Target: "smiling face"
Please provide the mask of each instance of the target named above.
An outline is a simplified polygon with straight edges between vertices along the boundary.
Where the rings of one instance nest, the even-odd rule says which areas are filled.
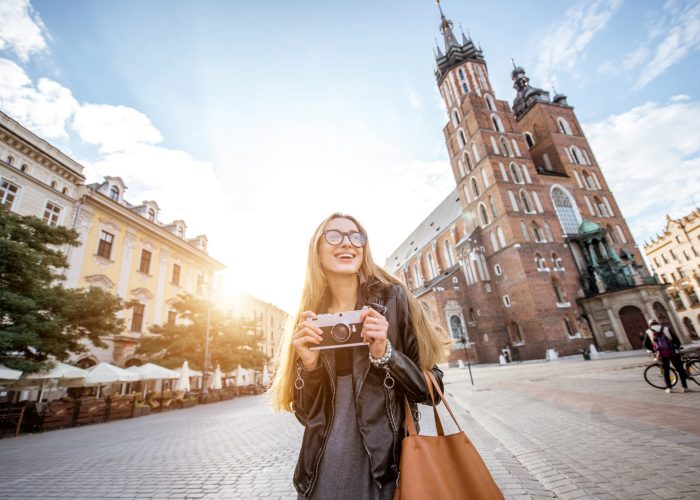
[[[344,235],[341,243],[335,246],[328,243],[325,236],[321,236],[318,249],[319,259],[322,267],[327,274],[357,274],[361,266],[364,254],[364,247],[356,247],[351,244],[348,237]],[[328,222],[323,231],[336,230],[346,233],[358,231],[357,225],[351,220],[344,218],[336,218]]]

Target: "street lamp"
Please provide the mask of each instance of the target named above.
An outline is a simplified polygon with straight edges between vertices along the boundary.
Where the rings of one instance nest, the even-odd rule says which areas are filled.
[[[207,284],[202,277],[199,282],[200,286],[207,285],[208,289],[208,295],[206,317],[205,343],[204,362],[204,367],[202,380],[203,384],[202,390],[202,394],[208,394],[208,389],[207,378],[209,366],[209,346],[211,306],[211,283]]]
[[[469,356],[468,345],[467,346],[468,338],[465,338],[464,332],[464,328],[460,326],[460,333],[462,334],[460,338],[459,337],[459,341],[463,343],[465,352],[465,355],[469,372],[471,384],[474,385],[473,375],[472,374]]]

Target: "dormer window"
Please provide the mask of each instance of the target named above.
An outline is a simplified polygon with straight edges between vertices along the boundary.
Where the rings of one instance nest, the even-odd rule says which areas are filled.
[[[109,196],[112,200],[117,201],[119,201],[120,191],[118,187],[116,186],[112,186],[110,190],[110,194]]]
[[[184,232],[184,228],[183,230],[182,226],[178,226],[177,229],[177,236],[181,238],[184,238],[185,233]]]
[[[21,171],[26,173],[26,172],[28,168],[27,164],[25,163],[26,164],[22,164],[22,166],[20,168]]]
[[[56,189],[57,185],[57,182],[56,181],[52,181],[50,185],[52,189]]]
[[[149,208],[148,210],[147,217],[148,215],[148,220],[152,222],[155,222],[155,211],[153,208]]]
[[[9,165],[13,165],[14,161],[14,157],[12,156],[8,156],[7,158],[7,162]]]

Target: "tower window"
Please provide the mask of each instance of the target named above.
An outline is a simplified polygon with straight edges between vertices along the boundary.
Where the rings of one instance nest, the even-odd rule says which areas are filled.
[[[561,188],[557,186],[552,189],[551,194],[552,201],[560,223],[565,234],[578,234],[578,230],[580,222],[580,216],[576,207],[572,202],[572,198]]]
[[[452,121],[455,128],[459,126],[461,122],[457,110],[453,110],[452,115]]]
[[[561,133],[565,135],[573,135],[570,127],[568,122],[563,117],[559,117],[557,120],[559,127]]]
[[[510,169],[512,178],[514,183],[521,184],[523,183],[523,181],[518,168],[517,167],[514,163],[511,163],[509,167]]]
[[[504,156],[508,156],[509,157],[513,156],[510,146],[508,145],[508,141],[503,137],[499,138],[501,146],[502,147]]]
[[[482,225],[485,226],[489,224],[489,217],[486,208],[483,204],[479,204],[479,211],[481,219]]]
[[[473,169],[473,164],[470,155],[465,151],[463,156],[467,169],[468,172],[471,172]]]
[[[521,189],[519,193],[520,198],[523,208],[526,213],[534,213],[534,211],[532,207],[532,203],[530,199],[528,194],[524,191],[526,190]]]
[[[480,196],[480,192],[479,188],[478,183],[475,178],[472,177],[471,181],[471,185],[472,191],[475,197],[477,198]]]
[[[529,149],[531,149],[533,146],[534,148],[535,143],[534,139],[531,133],[527,132],[524,133],[525,137],[526,143]]]
[[[536,267],[538,271],[543,271],[547,270],[546,264],[545,260],[540,253],[536,253],[535,255],[535,259]]]
[[[530,235],[526,224],[524,221],[520,221],[520,226],[523,237],[526,242],[530,242]]]
[[[118,187],[116,186],[112,186],[110,190],[110,198],[115,201],[119,201],[120,191]]]
[[[536,242],[543,242],[544,240],[541,229],[538,225],[537,223],[533,222],[532,225],[532,229],[535,239]]]
[[[463,131],[461,129],[459,130],[458,131],[458,141],[460,149],[465,147],[463,146],[465,146],[467,142],[466,137]]]
[[[491,116],[491,120],[495,130],[498,132],[503,132],[505,131],[501,119],[497,115],[493,114]]]
[[[485,94],[485,100],[487,104],[488,109],[492,111],[496,111],[496,107],[495,102],[494,102],[492,97],[488,94]]]

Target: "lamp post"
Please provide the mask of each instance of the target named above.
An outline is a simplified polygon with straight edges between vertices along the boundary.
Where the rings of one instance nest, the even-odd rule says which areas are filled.
[[[469,338],[465,338],[464,332],[464,328],[462,327],[461,326],[460,331],[462,335],[459,340],[464,344],[465,355],[469,372],[471,384],[474,385],[473,375],[472,374],[469,355],[468,347],[467,343]]]
[[[210,332],[211,310],[211,283],[206,283],[202,278],[200,282],[202,286],[206,284],[208,288],[208,295],[206,315],[205,345],[204,360],[204,368],[202,380],[203,384],[202,390],[202,394],[208,394],[208,389],[207,378],[209,366],[209,340]]]

